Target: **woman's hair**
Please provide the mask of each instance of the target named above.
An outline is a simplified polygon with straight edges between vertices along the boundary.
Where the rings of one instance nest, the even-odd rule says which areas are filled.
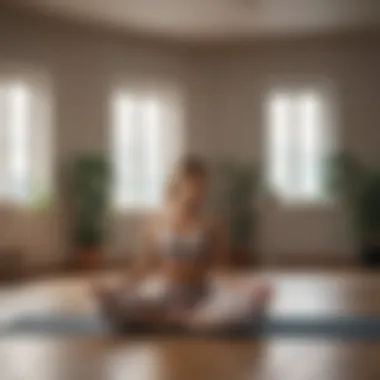
[[[177,192],[179,182],[183,179],[197,179],[206,180],[208,177],[208,170],[207,166],[203,160],[199,157],[192,155],[187,155],[182,158],[177,164],[175,168],[174,172],[168,184],[166,195],[167,199],[173,199]]]

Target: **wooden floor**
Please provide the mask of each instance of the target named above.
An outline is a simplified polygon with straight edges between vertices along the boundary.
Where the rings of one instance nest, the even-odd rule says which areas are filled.
[[[240,379],[277,380],[376,380],[380,379],[380,344],[355,341],[345,341],[321,339],[287,338],[258,341],[225,341],[193,338],[169,339],[126,339],[72,338],[37,336],[31,337],[1,337],[0,342],[0,380],[77,380],[89,379],[176,380],[202,379],[231,380]],[[376,273],[353,272],[349,273],[337,272],[333,273],[292,273],[286,274],[272,273],[266,274],[277,288],[270,310],[271,315],[323,315],[327,314],[358,315],[380,315],[380,275]],[[84,314],[95,312],[95,305],[88,292],[90,279],[74,277],[48,280],[4,288],[0,292],[1,321],[16,317],[24,313],[55,313],[66,312]],[[246,280],[251,281],[252,274]]]

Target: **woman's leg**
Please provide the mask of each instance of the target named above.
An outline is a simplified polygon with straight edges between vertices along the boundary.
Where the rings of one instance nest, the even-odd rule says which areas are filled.
[[[232,325],[237,325],[242,323],[256,320],[261,318],[266,313],[268,304],[272,296],[272,289],[270,285],[264,283],[257,285],[248,285],[239,289],[228,289],[227,287],[216,289],[207,297],[193,309],[192,313],[189,315],[188,322],[191,327],[197,329],[208,329],[228,327]]]
[[[166,303],[164,298],[151,296],[149,297],[141,295],[135,288],[121,287],[103,287],[99,286],[94,289],[94,294],[99,305],[100,310],[103,315],[113,323],[117,325],[140,324],[160,324],[164,318],[166,309]]]

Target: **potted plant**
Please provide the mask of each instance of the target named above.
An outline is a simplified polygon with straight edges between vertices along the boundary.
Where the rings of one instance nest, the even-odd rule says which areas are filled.
[[[346,207],[350,214],[352,227],[359,243],[360,255],[364,264],[371,266],[376,266],[380,265],[380,167],[368,168],[350,155],[346,154],[340,154],[334,161],[332,176],[334,188],[338,189],[344,200]]]
[[[227,222],[228,226],[232,257],[233,262],[238,265],[252,264],[252,249],[254,226],[256,218],[256,211],[254,201],[255,195],[257,195],[258,181],[257,170],[253,165],[229,161],[224,161],[214,165],[212,171],[213,177],[212,196],[214,206],[224,218]]]
[[[106,222],[108,210],[108,201],[110,177],[110,173],[107,161],[102,155],[95,153],[83,153],[76,157],[72,163],[70,180],[71,186],[72,227],[73,227],[72,235],[76,256],[81,264],[87,267],[92,267],[100,263],[107,230]]]

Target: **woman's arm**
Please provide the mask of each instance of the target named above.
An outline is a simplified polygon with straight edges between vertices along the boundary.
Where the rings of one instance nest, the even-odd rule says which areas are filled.
[[[153,221],[150,221],[144,226],[144,230],[142,236],[140,248],[138,251],[130,273],[128,275],[127,279],[128,284],[134,284],[140,281],[145,277],[153,272],[157,268],[158,260],[158,256],[156,250],[154,231],[155,230]]]

